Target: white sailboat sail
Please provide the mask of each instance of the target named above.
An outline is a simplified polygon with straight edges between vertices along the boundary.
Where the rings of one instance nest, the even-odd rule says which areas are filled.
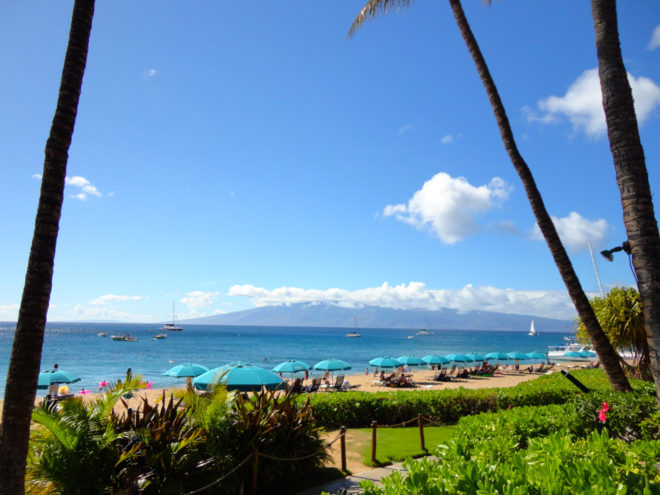
[[[528,335],[533,336],[539,335],[537,331],[535,329],[534,324],[534,320],[532,320],[529,332],[528,331]]]

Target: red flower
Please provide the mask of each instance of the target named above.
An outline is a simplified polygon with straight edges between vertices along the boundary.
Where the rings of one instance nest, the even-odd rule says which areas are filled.
[[[607,403],[607,402],[604,401],[603,404],[602,410],[605,412],[609,411],[610,408],[609,407]]]
[[[609,411],[609,407],[605,401],[604,400],[602,408],[598,412],[598,417],[601,422],[605,423],[607,418],[606,416],[606,412]]]

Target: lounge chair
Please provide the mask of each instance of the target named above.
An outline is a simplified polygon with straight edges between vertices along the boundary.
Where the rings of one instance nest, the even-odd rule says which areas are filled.
[[[546,368],[545,367],[545,363],[541,363],[537,369],[536,367],[533,371],[538,373],[539,372],[544,372]]]
[[[338,375],[335,379],[335,383],[330,387],[327,388],[327,390],[340,391],[342,390],[342,388],[345,376],[343,375]]]
[[[296,378],[293,383],[289,388],[288,390],[290,395],[291,394],[299,394],[303,392],[302,379],[300,378]]]
[[[310,393],[317,392],[319,389],[321,382],[321,378],[315,378],[312,380],[312,384],[305,388],[304,391]]]

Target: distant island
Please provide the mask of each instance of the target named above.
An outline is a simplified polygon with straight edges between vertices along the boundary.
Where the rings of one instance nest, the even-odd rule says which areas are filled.
[[[528,331],[533,318],[538,333],[549,332],[566,332],[572,330],[572,321],[539,317],[535,315],[525,315],[480,311],[459,312],[453,309],[445,309],[433,311],[418,309],[407,310],[367,306],[356,308],[348,308],[326,303],[300,303],[287,305],[268,306],[199,318],[180,320],[181,324],[267,326],[342,327],[353,328],[356,321],[359,328],[395,328],[408,329],[455,330]]]

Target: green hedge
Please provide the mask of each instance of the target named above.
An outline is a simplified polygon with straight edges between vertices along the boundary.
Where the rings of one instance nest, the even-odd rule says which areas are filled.
[[[419,413],[435,422],[445,424],[454,424],[462,417],[480,413],[522,406],[562,404],[581,392],[560,373],[553,373],[509,388],[402,391],[372,393],[355,391],[336,393],[317,393],[311,395],[311,404],[318,424],[327,428],[350,427],[368,427],[374,419],[381,425],[393,425],[415,418]],[[596,391],[606,391],[611,388],[602,370],[595,370],[579,370],[572,374],[590,388]],[[635,382],[634,387],[650,394],[654,394],[652,386],[644,382]]]

